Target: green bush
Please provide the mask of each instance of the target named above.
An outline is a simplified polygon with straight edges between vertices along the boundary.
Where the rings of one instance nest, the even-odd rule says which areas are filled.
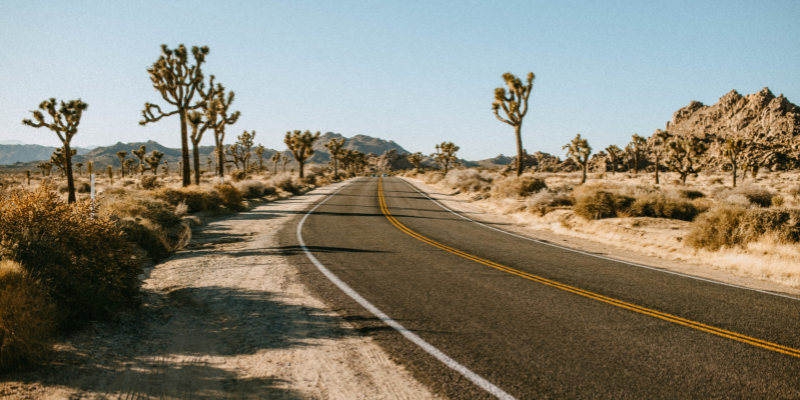
[[[700,215],[692,224],[691,229],[686,238],[687,245],[697,248],[706,248],[712,250],[716,250],[723,247],[743,246],[750,242],[756,241],[765,235],[773,235],[777,240],[787,243],[797,243],[800,239],[800,210],[749,208],[738,205],[722,203],[714,207],[707,212]]]
[[[108,218],[93,214],[88,201],[67,204],[48,186],[42,186],[32,191],[17,191],[0,201],[0,258],[17,262],[33,275],[40,279],[55,303],[62,323],[66,325],[74,325],[86,320],[108,317],[117,310],[139,303],[140,283],[138,276],[142,271],[142,261],[121,230]]]
[[[616,217],[620,212],[626,212],[634,201],[632,197],[617,194],[603,190],[584,190],[575,194],[574,209],[574,213],[587,219],[596,219]]]

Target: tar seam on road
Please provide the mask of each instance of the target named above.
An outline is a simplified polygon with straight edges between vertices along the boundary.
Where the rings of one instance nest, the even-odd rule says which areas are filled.
[[[515,398],[451,358],[407,329],[374,306],[342,281],[315,258],[306,246],[301,233],[304,222],[321,205],[345,188],[359,179],[343,186],[321,201],[304,216],[297,227],[297,238],[300,245],[306,255],[318,269],[324,275],[344,292],[382,321],[400,333],[409,340],[446,365],[489,393],[503,400],[516,400]]]
[[[800,350],[795,349],[744,335],[700,323],[636,305],[571,286],[563,284],[521,271],[469,254],[434,241],[411,230],[394,218],[388,209],[383,192],[383,183],[380,177],[378,189],[379,200],[382,211],[392,224],[405,233],[419,240],[441,249],[468,259],[491,267],[506,272],[543,284],[633,311],[716,335],[777,352],[800,358]]]
[[[407,185],[445,210],[463,219],[473,222],[486,228],[516,237],[549,246],[593,257],[616,262],[623,264],[665,273],[717,284],[762,293],[794,300],[800,300],[799,298],[778,293],[731,284],[681,273],[620,260],[562,246],[520,235],[490,226],[466,217],[442,204],[438,201],[432,198],[405,180],[406,179],[400,179]]]

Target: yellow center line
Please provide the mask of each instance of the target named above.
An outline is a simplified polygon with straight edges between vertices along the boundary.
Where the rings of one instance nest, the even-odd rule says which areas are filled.
[[[436,242],[413,231],[401,223],[392,215],[387,206],[383,191],[383,180],[379,177],[378,193],[379,201],[382,212],[393,225],[403,232],[419,240],[441,249],[468,259],[517,276],[586,297],[657,318],[752,345],[800,358],[800,350],[795,349],[755,338],[729,331],[636,305],[557,282],[518,270],[484,259]]]

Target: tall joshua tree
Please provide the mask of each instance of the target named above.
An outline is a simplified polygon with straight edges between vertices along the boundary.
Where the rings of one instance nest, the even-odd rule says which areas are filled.
[[[516,175],[521,176],[523,169],[523,151],[521,135],[521,131],[523,120],[528,110],[528,99],[532,89],[532,84],[536,76],[530,71],[527,76],[527,84],[523,85],[522,81],[511,73],[506,73],[502,76],[508,88],[508,92],[502,87],[495,89],[495,100],[492,106],[493,111],[497,119],[514,127],[516,139],[517,155]],[[501,107],[506,115],[506,118],[501,117],[499,113]]]
[[[567,156],[573,159],[576,163],[582,167],[582,179],[581,184],[585,183],[587,178],[589,158],[592,150],[586,139],[581,138],[581,134],[577,134],[577,136],[568,144],[561,149],[567,149]]]
[[[239,153],[234,157],[239,159],[242,163],[243,171],[248,171],[248,167],[249,161],[251,157],[251,149],[254,144],[254,139],[256,135],[256,131],[254,129],[251,134],[245,130],[242,135],[238,135],[236,144],[238,145],[236,151]]]
[[[215,136],[216,151],[218,172],[219,176],[223,176],[226,163],[224,147],[225,130],[227,126],[235,124],[242,113],[238,111],[229,114],[229,108],[235,97],[234,91],[229,92],[226,97],[225,89],[220,83],[215,90],[213,101],[214,105],[212,110],[211,104],[206,112],[209,120],[213,113],[217,118],[211,126]]]
[[[276,152],[270,159],[274,164],[274,174],[277,174],[277,168],[278,162],[282,161],[281,160],[281,154],[280,152]]]
[[[708,149],[708,145],[704,142],[695,137],[687,138],[680,137],[672,140],[668,143],[668,149],[666,163],[672,170],[679,173],[682,184],[685,186],[688,175],[699,173],[703,167],[698,164],[700,156],[704,154]]]
[[[192,144],[192,152],[194,168],[195,185],[200,185],[200,172],[199,149],[199,144],[202,139],[204,132],[216,121],[216,103],[212,102],[209,108],[215,111],[203,113],[198,111],[190,111],[187,115],[187,120],[192,129],[190,136]]]
[[[180,119],[182,154],[182,168],[183,186],[191,185],[190,172],[187,120],[187,112],[202,107],[203,101],[194,105],[190,104],[197,93],[204,99],[213,97],[214,83],[213,85],[214,76],[210,76],[209,93],[204,92],[204,77],[201,67],[209,51],[207,46],[200,47],[194,46],[191,51],[195,64],[189,66],[189,55],[185,46],[181,44],[175,49],[169,49],[166,44],[161,46],[162,53],[157,60],[148,70],[153,86],[167,103],[176,108],[172,111],[164,112],[159,105],[147,102],[142,112],[143,118],[140,125],[158,121],[165,117],[178,114]]]
[[[153,175],[157,175],[158,167],[164,155],[164,153],[154,150],[151,155],[145,158],[145,162],[149,165],[151,170],[153,171]]]
[[[726,138],[723,149],[723,154],[730,160],[732,167],[732,173],[733,179],[732,184],[735,189],[737,182],[737,170],[742,158],[743,153],[748,148],[748,143],[740,137]]]
[[[407,158],[411,164],[413,164],[417,170],[420,170],[420,165],[423,159],[423,154],[420,152],[415,152],[415,153],[407,155]]]
[[[146,160],[145,162],[146,146],[142,144],[138,150],[132,150],[132,154],[137,157],[139,161],[138,168],[141,175],[143,175],[144,172],[146,168],[145,166]]]
[[[647,143],[645,139],[641,136],[637,134],[632,135],[632,140],[626,147],[626,152],[631,156],[634,163],[634,168],[635,174],[639,175],[638,174],[641,159],[647,148]]]
[[[654,160],[655,166],[655,184],[660,184],[659,177],[660,161],[664,154],[667,150],[667,144],[672,136],[666,131],[658,130],[653,135],[652,144],[653,145],[649,146],[649,151]]]
[[[334,138],[324,145],[329,151],[334,167],[334,176],[338,178],[338,157],[343,147],[345,142],[345,138],[341,138],[340,141]]]
[[[56,98],[51,98],[40,103],[38,110],[32,112],[35,122],[30,119],[23,119],[23,124],[36,128],[45,127],[55,132],[63,144],[62,151],[65,158],[65,172],[67,176],[68,192],[68,203],[74,203],[76,199],[75,194],[75,188],[72,170],[72,151],[70,144],[72,139],[77,133],[82,114],[89,106],[80,100],[72,100],[66,103],[61,100],[59,109],[56,109]],[[49,123],[45,121],[45,117],[42,111],[47,112],[53,121]]]
[[[266,149],[263,145],[260,144],[254,148],[254,152],[255,152],[258,158],[258,165],[259,163],[258,171],[261,172],[264,170],[263,163],[263,153],[264,153]]]
[[[439,164],[443,167],[445,176],[447,174],[450,165],[457,162],[456,152],[460,150],[460,147],[455,145],[451,142],[443,142],[435,146],[436,150],[436,153],[431,154],[431,157]]]
[[[617,166],[622,158],[623,152],[618,146],[614,145],[610,145],[605,149],[612,163],[612,173],[615,174],[616,172]]]
[[[120,151],[116,153],[121,165],[120,173],[121,171],[121,176],[124,177],[125,175],[125,159],[127,155],[127,151]]]
[[[313,134],[308,130],[302,133],[298,129],[293,132],[287,132],[284,141],[299,165],[299,177],[304,178],[304,165],[308,158],[314,154],[313,143],[320,137],[320,131]]]

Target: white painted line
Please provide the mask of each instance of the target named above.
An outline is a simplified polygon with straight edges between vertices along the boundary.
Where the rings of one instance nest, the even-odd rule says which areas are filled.
[[[490,226],[466,217],[442,204],[429,196],[410,183],[404,178],[400,179],[413,189],[444,209],[459,217],[490,229],[519,238],[550,246],[593,257],[616,262],[637,267],[660,272],[689,278],[731,287],[758,292],[794,300],[800,300],[799,298],[786,295],[727,283],[662,269],[606,257],[579,250],[550,243],[513,233]]]
[[[400,333],[409,340],[446,365],[489,393],[503,400],[515,400],[515,398],[494,385],[451,358],[388,316],[361,296],[318,261],[307,248],[301,234],[303,224],[309,216],[320,206],[348,186],[361,179],[359,178],[340,188],[320,202],[303,217],[297,228],[297,238],[300,245],[307,256],[318,269],[333,283],[353,299],[385,323]]]

